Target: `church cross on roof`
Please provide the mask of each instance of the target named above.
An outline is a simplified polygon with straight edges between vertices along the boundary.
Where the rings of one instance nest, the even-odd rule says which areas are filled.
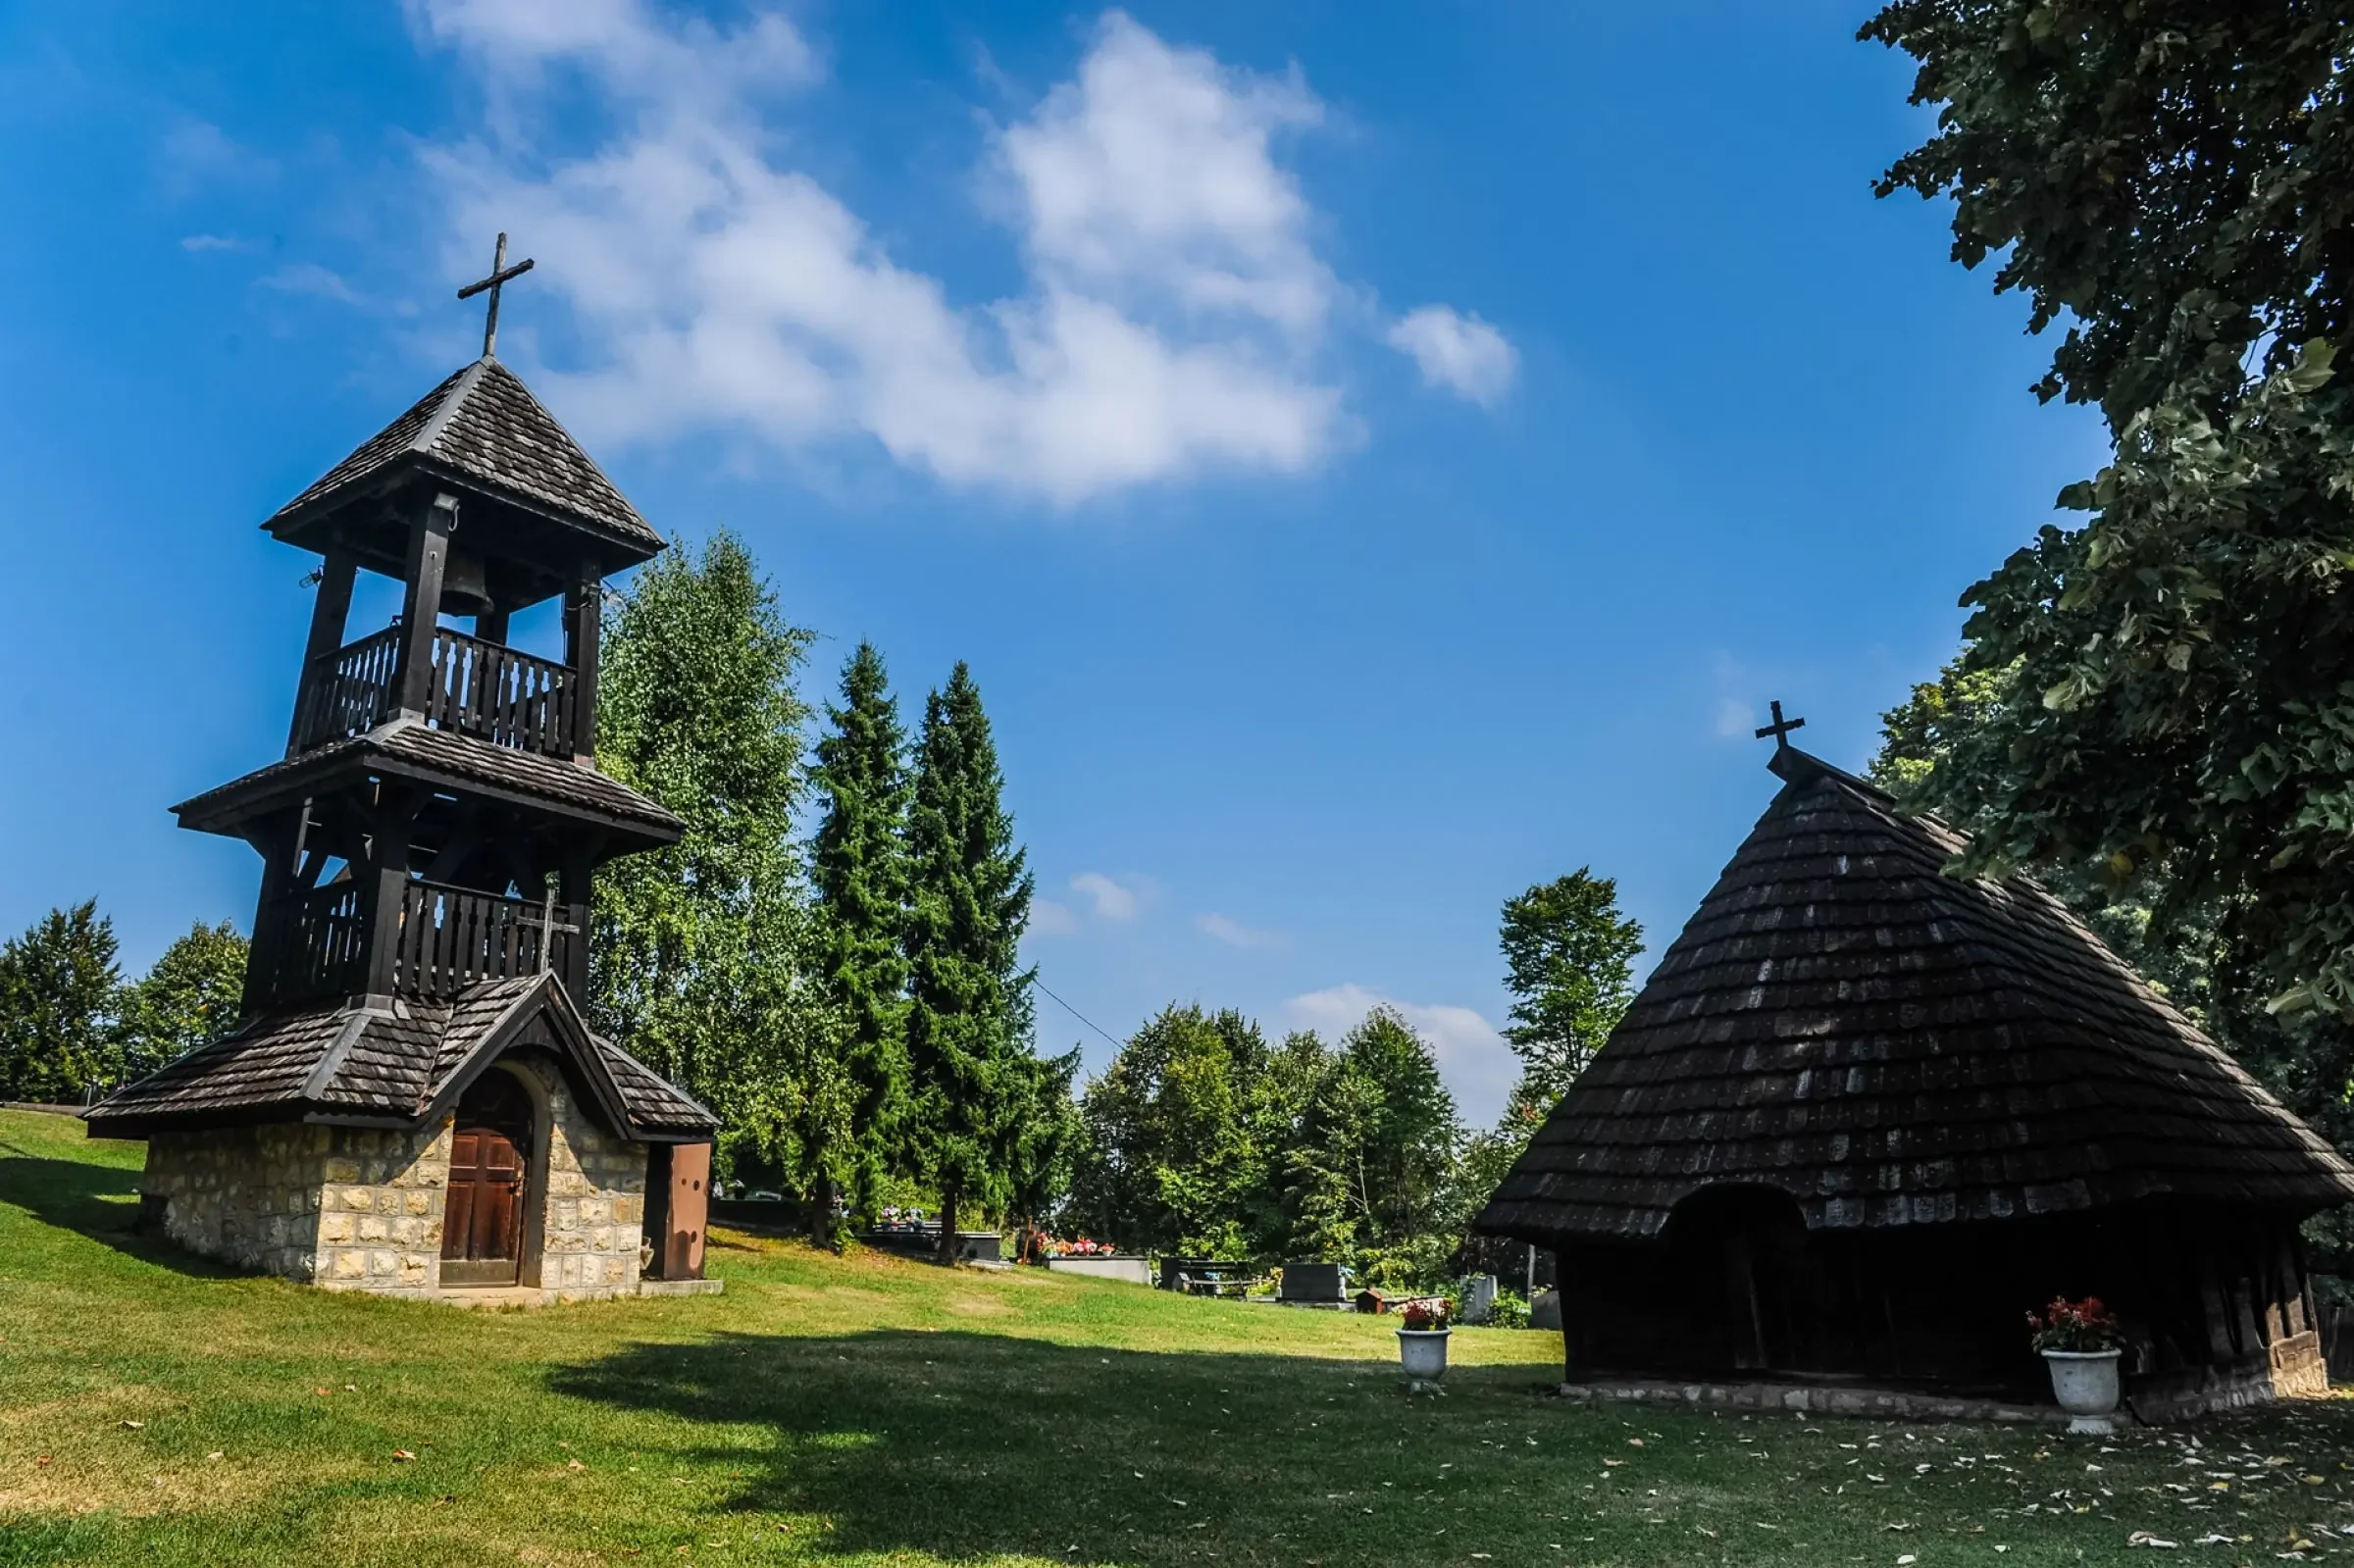
[[[510,268],[505,263],[508,235],[502,230],[496,238],[491,275],[458,289],[457,298],[462,301],[488,290],[483,357],[493,357],[498,321],[500,297],[504,283],[532,270],[536,261],[530,257]]]

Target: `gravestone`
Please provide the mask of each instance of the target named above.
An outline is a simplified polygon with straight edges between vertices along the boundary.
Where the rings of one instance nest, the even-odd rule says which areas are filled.
[[[1288,1303],[1339,1306],[1346,1300],[1342,1265],[1333,1262],[1307,1261],[1283,1264],[1279,1300]]]
[[[1466,1281],[1460,1297],[1461,1320],[1465,1325],[1480,1326],[1490,1323],[1494,1315],[1494,1306],[1498,1289],[1498,1280],[1494,1275],[1479,1275]]]
[[[1562,1325],[1561,1303],[1558,1290],[1549,1289],[1538,1293],[1530,1302],[1529,1327],[1533,1330],[1561,1331]]]

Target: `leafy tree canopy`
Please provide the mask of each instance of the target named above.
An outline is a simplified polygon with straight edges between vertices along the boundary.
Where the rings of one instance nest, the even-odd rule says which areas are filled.
[[[1523,1076],[1513,1103],[1543,1111],[1556,1102],[1607,1039],[1633,997],[1632,965],[1642,949],[1642,928],[1618,912],[1614,880],[1594,877],[1587,867],[1509,898],[1502,911],[1501,946],[1507,962],[1507,984],[1514,998],[1504,1037],[1522,1060]]]
[[[0,1098],[57,1102],[77,1102],[88,1089],[110,1086],[121,1077],[114,1014],[120,981],[113,927],[90,900],[70,909],[55,909],[0,947]]]
[[[837,1175],[848,1155],[850,1086],[841,1060],[845,1022],[823,991],[797,983],[809,971],[813,934],[793,835],[802,787],[803,728],[811,716],[793,686],[813,634],[788,623],[742,542],[722,530],[695,556],[680,544],[643,569],[623,598],[604,649],[598,734],[599,765],[680,815],[687,829],[679,844],[623,858],[598,874],[591,1004],[600,1026],[712,1107],[726,1125],[721,1159],[752,1153],[806,1189]]]
[[[1974,836],[1972,868],[2062,867],[2146,904],[2164,929],[2210,910],[2227,969],[2286,1009],[2354,1012],[2354,622],[2340,602],[2354,568],[2354,391],[2333,370],[2348,333],[2354,184],[2342,17],[2293,0],[2216,6],[2066,0],[1898,0],[1863,29],[1919,60],[1914,100],[1940,105],[1937,134],[1892,167],[1881,187],[1954,196],[1955,256],[1969,266],[1999,255],[1996,287],[2027,292],[2035,329],[2069,322],[2041,392],[2099,405],[2116,439],[2113,463],[2061,497],[2084,522],[2049,528],[1970,592],[1964,676],[1990,679],[1981,720],[1949,740],[1919,791]],[[2324,1076],[2347,1082],[2342,1046]]]
[[[238,1022],[249,943],[226,921],[212,927],[199,922],[170,945],[142,979],[125,988],[120,1003],[122,1068],[126,1080],[138,1078],[180,1056],[225,1037]]]

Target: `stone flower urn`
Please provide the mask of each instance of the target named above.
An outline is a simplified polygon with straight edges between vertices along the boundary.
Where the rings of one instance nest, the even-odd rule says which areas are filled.
[[[1401,1328],[1396,1331],[1401,1349],[1402,1365],[1411,1389],[1418,1390],[1428,1385],[1435,1385],[1443,1378],[1447,1365],[1448,1343],[1452,1331],[1445,1328],[1422,1330]]]
[[[2056,1402],[2072,1417],[2068,1431],[2076,1435],[2111,1435],[2116,1429],[2110,1418],[2120,1399],[2120,1347],[2089,1351],[2042,1350],[2050,1372]]]

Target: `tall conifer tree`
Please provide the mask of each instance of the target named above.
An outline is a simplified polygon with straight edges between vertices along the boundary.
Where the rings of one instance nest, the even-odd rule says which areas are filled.
[[[911,896],[905,938],[910,978],[907,1042],[912,1077],[914,1151],[941,1193],[942,1257],[952,1258],[959,1213],[965,1202],[998,1197],[1029,1093],[1024,1065],[1028,1057],[1029,975],[1017,969],[1019,940],[1028,920],[1033,885],[1001,800],[1002,780],[981,698],[966,664],[958,663],[946,688],[930,694],[918,747],[908,839]]]
[[[900,1166],[907,1092],[905,922],[909,892],[904,839],[909,804],[903,733],[880,653],[863,641],[843,670],[841,707],[828,707],[829,731],[817,743],[816,782],[827,805],[811,853],[811,876],[821,905],[817,934],[817,975],[848,1025],[844,1066],[852,1087],[850,1118],[855,1204],[863,1213],[873,1210],[881,1180]]]

